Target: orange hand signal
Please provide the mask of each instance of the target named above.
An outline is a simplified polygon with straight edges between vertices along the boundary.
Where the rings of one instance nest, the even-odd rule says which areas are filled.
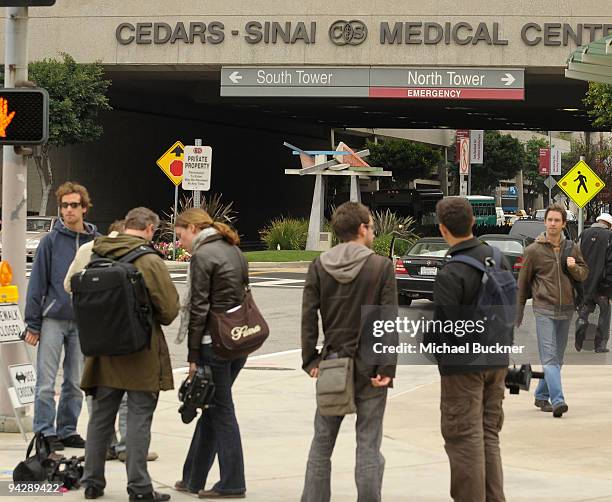
[[[6,136],[6,129],[10,124],[14,117],[17,112],[13,111],[8,115],[8,102],[5,98],[0,98],[0,137],[5,138]]]

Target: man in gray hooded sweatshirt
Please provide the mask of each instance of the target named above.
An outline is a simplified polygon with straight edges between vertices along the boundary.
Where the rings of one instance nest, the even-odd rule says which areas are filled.
[[[339,357],[352,357],[355,364],[356,437],[357,441],[356,464],[356,482],[360,502],[380,502],[384,462],[380,449],[382,437],[382,425],[388,388],[392,383],[395,373],[395,366],[374,366],[360,359],[358,351],[360,339],[361,305],[382,305],[397,309],[397,294],[393,262],[374,253],[371,248],[374,237],[373,219],[367,207],[359,203],[347,202],[338,207],[332,218],[332,228],[341,243],[311,262],[304,287],[302,310],[302,350],[303,368],[312,378],[317,378],[321,360]],[[302,502],[326,502],[330,500],[331,456],[339,429],[344,416],[323,416],[317,408],[314,423],[315,432],[308,460]],[[323,346],[320,352],[316,348],[319,334],[318,316],[320,312],[323,330]]]

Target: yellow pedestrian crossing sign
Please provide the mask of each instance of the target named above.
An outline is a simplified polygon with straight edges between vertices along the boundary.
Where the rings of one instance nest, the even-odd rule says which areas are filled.
[[[605,187],[605,184],[593,170],[582,160],[576,163],[572,169],[568,172],[559,180],[558,185],[579,207],[583,207]]]

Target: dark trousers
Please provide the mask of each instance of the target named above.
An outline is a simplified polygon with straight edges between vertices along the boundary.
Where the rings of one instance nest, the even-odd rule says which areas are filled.
[[[357,407],[356,436],[357,447],[356,454],[355,478],[358,494],[358,502],[380,502],[385,461],[380,449],[382,440],[383,418],[386,404],[387,392],[386,388],[366,400],[356,396],[355,402]],[[345,416],[322,416],[317,408],[314,424],[315,431],[310,450],[305,478],[304,488],[301,499],[302,502],[329,502],[331,495],[331,457],[339,430]]]
[[[599,313],[597,329],[597,334],[594,341],[595,348],[606,348],[610,336],[611,316],[611,307],[609,297],[604,295],[596,295],[591,299],[586,301],[580,309],[579,313],[579,317],[576,324],[578,330],[579,321],[588,321],[589,315],[594,312],[596,306],[599,306],[600,311]]]
[[[89,420],[86,445],[84,474],[81,483],[86,486],[93,485],[104,490],[106,483],[104,471],[107,450],[114,434],[116,417],[123,395],[127,391],[127,402],[126,467],[128,479],[128,492],[136,494],[147,494],[153,491],[152,483],[147,468],[147,457],[151,436],[151,427],[153,416],[158,400],[158,393],[116,389],[105,387],[98,387],[92,404],[92,414]]]
[[[230,361],[215,356],[210,345],[202,345],[200,365],[207,365],[211,367],[215,386],[215,393],[211,407],[203,412],[197,424],[183,469],[183,482],[189,491],[196,492],[205,488],[208,474],[214,462],[215,456],[219,458],[220,480],[211,488],[222,494],[237,494],[246,492],[242,444],[232,396],[232,385],[246,361],[246,357]]]
[[[447,454],[449,458],[451,474],[451,496],[455,502],[504,502],[502,461],[499,444],[499,435],[503,422],[502,402],[504,397],[506,369],[501,369],[441,377],[441,428]]]

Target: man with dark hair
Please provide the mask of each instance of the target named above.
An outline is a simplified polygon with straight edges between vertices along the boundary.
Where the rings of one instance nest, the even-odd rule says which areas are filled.
[[[64,277],[80,245],[92,241],[97,234],[95,226],[83,221],[91,202],[86,188],[74,182],[66,182],[57,189],[56,196],[61,216],[49,234],[42,238],[36,253],[28,287],[25,313],[26,331],[25,342],[33,346],[39,344],[36,367],[37,378],[35,394],[33,431],[44,435],[48,439],[52,450],[62,450],[66,447],[85,448],[85,442],[77,432],[76,428],[82,405],[83,395],[79,387],[83,366],[83,358],[70,297],[63,288]],[[63,347],[64,352],[63,381],[56,417],[55,386]]]
[[[173,388],[172,370],[168,349],[161,325],[168,325],[178,316],[178,294],[167,269],[159,255],[148,253],[137,258],[132,262],[142,275],[149,294],[153,311],[153,326],[149,345],[138,352],[116,356],[87,357],[81,387],[89,394],[93,394],[93,411],[89,421],[84,473],[82,483],[85,487],[85,499],[95,499],[103,495],[105,486],[104,469],[107,452],[113,434],[116,417],[123,396],[127,392],[127,404],[126,463],[129,499],[133,501],[160,502],[169,500],[171,496],[154,491],[146,464],[151,436],[150,429],[160,390],[169,390]],[[158,216],[147,208],[135,208],[126,215],[124,232],[114,237],[107,236],[96,239],[93,250],[96,255],[116,260],[143,246],[149,246],[159,222]]]
[[[568,411],[561,383],[561,371],[571,320],[574,314],[576,301],[573,282],[581,282],[585,280],[589,271],[578,245],[565,239],[563,231],[566,225],[567,213],[563,206],[555,204],[548,207],[545,213],[545,231],[530,245],[524,250],[524,259],[518,280],[519,289],[516,327],[521,325],[527,299],[532,297],[540,359],[543,367],[545,378],[540,380],[535,392],[535,406],[546,412],[553,412],[553,417],[560,417]]]
[[[608,270],[612,263],[612,216],[608,213],[602,213],[593,225],[582,233],[580,239],[580,247],[590,272],[583,284],[583,303],[579,311],[579,317],[576,323],[576,335],[575,344],[578,351],[582,350],[589,315],[595,310],[595,305],[599,306],[599,316],[594,351],[601,353],[609,352],[607,345],[610,334],[611,315],[610,300],[612,296],[612,270]]]
[[[503,487],[503,473],[499,441],[499,434],[503,421],[503,403],[507,363],[485,366],[473,366],[469,357],[452,360],[455,356],[438,358],[438,366],[441,377],[441,430],[450,464],[451,476],[451,497],[457,502],[505,502]],[[474,322],[475,310],[482,281],[483,272],[460,261],[450,261],[438,272],[434,287],[434,319],[445,322],[450,321],[467,325],[467,321]],[[468,256],[482,263],[493,257],[493,249],[472,235],[472,230],[475,220],[471,206],[466,199],[458,197],[446,197],[438,202],[436,209],[440,232],[450,247],[448,254],[453,257]],[[467,345],[468,336],[426,332],[423,343],[447,344],[461,346]],[[505,261],[500,265],[506,270],[511,269]]]
[[[332,218],[332,228],[342,242],[313,261],[308,270],[303,296],[302,313],[302,352],[303,368],[312,378],[318,378],[321,360],[347,357],[354,359],[355,375],[356,432],[357,438],[356,480],[359,501],[380,502],[385,458],[381,455],[382,426],[388,388],[395,375],[395,366],[372,366],[361,360],[358,353],[360,341],[361,307],[369,304],[390,306],[397,310],[397,294],[393,263],[384,257],[375,255],[371,248],[374,237],[373,220],[368,208],[359,203],[347,202],[338,207]],[[339,429],[344,416],[323,416],[317,407],[314,424],[315,431],[308,460],[302,502],[325,502],[330,500],[331,456]],[[317,316],[320,312],[323,329],[323,348],[318,352],[319,325]]]

